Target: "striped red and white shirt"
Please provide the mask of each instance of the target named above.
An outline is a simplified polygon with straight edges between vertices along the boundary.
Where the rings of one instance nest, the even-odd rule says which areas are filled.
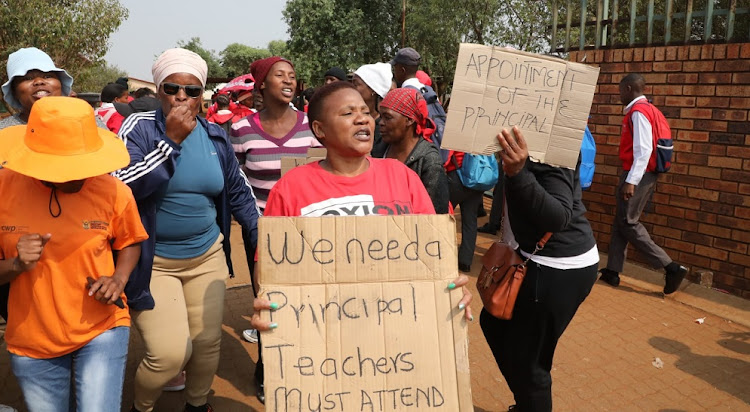
[[[307,115],[303,112],[297,112],[297,121],[293,128],[282,138],[277,138],[270,135],[263,130],[258,113],[254,113],[240,120],[233,124],[230,138],[235,152],[254,191],[258,207],[265,209],[267,199],[271,189],[281,177],[281,157],[305,157],[309,148],[321,146],[310,129]]]

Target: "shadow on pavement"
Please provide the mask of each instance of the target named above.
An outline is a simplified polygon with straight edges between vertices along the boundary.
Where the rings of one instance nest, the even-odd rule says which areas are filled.
[[[259,412],[264,409],[257,409],[251,406],[233,399],[228,398],[224,397],[212,397],[211,402],[212,406],[215,410],[223,412]]]
[[[690,347],[678,341],[662,337],[651,337],[648,342],[656,349],[679,357],[674,364],[678,369],[701,379],[718,389],[725,392],[750,405],[750,394],[747,390],[746,377],[750,375],[750,362],[723,356],[712,356],[693,353]],[[727,374],[737,379],[726,380]],[[718,370],[721,374],[714,373]]]
[[[625,292],[634,293],[649,297],[656,298],[663,301],[665,295],[661,292],[644,290],[630,287],[626,284],[622,284],[614,289],[616,289]],[[608,286],[608,287],[612,287],[605,282],[597,280],[597,283]]]
[[[717,341],[718,344],[728,349],[738,353],[747,355],[750,354],[750,332],[740,332],[738,333],[726,332],[722,334],[728,338]]]
[[[243,346],[243,342],[228,334],[225,329],[222,338],[221,357],[219,367],[215,377],[222,379],[232,386],[245,396],[255,396],[253,373],[255,366],[255,362],[249,355]],[[236,330],[238,325],[228,325],[225,321],[224,325]],[[240,336],[242,332],[240,328],[239,332]]]

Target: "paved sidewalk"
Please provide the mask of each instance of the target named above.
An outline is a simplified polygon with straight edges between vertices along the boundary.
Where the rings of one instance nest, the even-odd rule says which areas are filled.
[[[750,328],[727,318],[750,321],[746,301],[721,296],[716,292],[709,298],[696,297],[693,285],[665,299],[658,291],[662,286],[657,274],[651,272],[644,278],[623,277],[623,284],[615,289],[599,281],[563,336],[558,347],[553,372],[554,410],[563,411],[750,411]],[[257,346],[241,340],[242,330],[248,326],[247,315],[251,309],[249,277],[245,271],[230,281],[225,308],[221,361],[210,401],[218,412],[264,411],[254,395],[252,372],[257,354]],[[476,412],[503,411],[512,403],[512,396],[499,372],[478,324],[476,320],[469,328],[472,389]],[[24,410],[20,392],[8,364],[8,356],[3,344],[0,353],[0,402]],[[132,338],[122,410],[127,412],[132,398],[132,378],[136,364],[143,355],[143,346],[135,331]],[[164,393],[155,410],[169,412],[182,410],[182,393]],[[493,238],[480,233],[472,275],[474,281],[479,269],[479,259]],[[233,236],[235,267],[245,266],[240,237],[238,229]],[[476,298],[472,306],[477,315],[482,305]],[[657,357],[664,363],[662,369],[652,365]],[[704,317],[706,322],[699,324],[694,320]],[[686,305],[684,301],[704,308]],[[632,272],[643,272],[641,267]]]

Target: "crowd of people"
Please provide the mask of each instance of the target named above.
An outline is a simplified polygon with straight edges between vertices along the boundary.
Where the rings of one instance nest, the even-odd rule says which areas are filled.
[[[252,62],[247,80],[231,92],[220,92],[205,117],[201,113],[207,78],[207,63],[194,52],[179,48],[166,50],[151,67],[156,91],[140,89],[133,96],[121,81],[105,85],[97,112],[81,100],[70,97],[73,79],[40,49],[26,47],[9,55],[3,98],[18,113],[0,121],[0,188],[5,200],[0,207],[0,221],[12,223],[19,231],[0,233],[0,316],[7,320],[6,339],[13,369],[30,411],[120,410],[130,326],[136,326],[147,351],[137,368],[131,411],[150,412],[164,389],[184,389],[187,411],[213,411],[207,400],[219,361],[226,278],[232,276],[230,229],[232,218],[239,223],[254,290],[251,327],[242,334],[250,342],[259,342],[259,332],[279,326],[261,320],[260,313],[273,305],[259,295],[255,265],[259,216],[320,216],[335,214],[343,201],[358,215],[376,213],[377,208],[352,208],[352,202],[405,203],[405,214],[461,213],[461,241],[454,287],[464,288],[460,307],[467,321],[474,321],[467,284],[474,253],[483,192],[464,186],[457,174],[464,154],[452,152],[446,162],[432,136],[437,128],[423,95],[432,82],[419,68],[422,56],[413,48],[401,48],[391,61],[363,65],[350,74],[336,66],[327,71],[322,85],[299,96],[294,63],[278,55]],[[581,199],[578,171],[531,162],[523,134],[517,127],[497,131],[502,175],[494,196],[505,201],[499,209],[501,237],[531,261],[511,320],[499,320],[483,310],[480,316],[481,329],[514,396],[517,412],[552,410],[551,369],[556,343],[597,280],[599,254]],[[281,157],[303,157],[316,146],[326,148],[326,159],[300,166],[281,176]],[[684,276],[683,268],[664,256],[657,259],[668,271],[669,294]],[[257,397],[264,402],[264,368],[260,346],[255,371]],[[640,83],[628,82],[622,97],[625,104],[642,96]],[[631,216],[628,208],[630,175],[625,174],[622,213]],[[616,222],[625,243],[638,234],[629,235],[631,222]],[[615,261],[603,271],[611,285],[612,274],[622,270],[622,262]],[[537,240],[546,232],[554,233],[544,249],[534,254]]]

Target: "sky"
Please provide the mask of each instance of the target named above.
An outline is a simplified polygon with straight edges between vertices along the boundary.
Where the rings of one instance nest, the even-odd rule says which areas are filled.
[[[109,39],[110,47],[105,59],[108,64],[116,66],[127,73],[131,77],[152,81],[151,68],[153,62],[160,53],[169,48],[176,47],[179,40],[187,41],[193,37],[199,37],[204,48],[212,50],[217,54],[229,44],[237,42],[253,47],[265,48],[271,40],[288,40],[287,25],[283,20],[282,11],[285,5],[285,0],[123,0],[119,0],[122,6],[129,10],[129,17]]]

